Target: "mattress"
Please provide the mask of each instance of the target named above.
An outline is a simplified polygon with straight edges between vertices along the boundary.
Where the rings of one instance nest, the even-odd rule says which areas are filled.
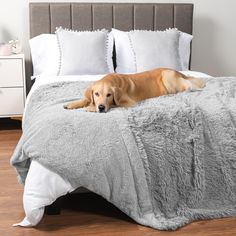
[[[43,217],[44,211],[45,206],[52,204],[57,198],[71,192],[75,190],[70,184],[67,180],[63,179],[62,177],[46,168],[37,162],[33,160],[31,163],[27,177],[25,182],[23,198],[23,203],[26,216],[21,222],[14,224],[14,226],[18,226],[31,227],[37,225]],[[27,106],[30,99],[32,95],[37,89],[46,84],[50,83],[66,81],[96,81],[102,78],[105,75],[84,75],[80,76],[40,76],[35,79],[35,82],[27,98],[25,107],[25,111],[27,110]],[[181,72],[188,76],[199,77],[211,77],[208,75],[200,72],[190,71],[183,71]],[[24,122],[25,112],[23,118],[23,124]]]

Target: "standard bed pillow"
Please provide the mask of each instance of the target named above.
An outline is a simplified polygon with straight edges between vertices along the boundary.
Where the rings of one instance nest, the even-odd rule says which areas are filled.
[[[59,55],[60,57],[57,41],[56,35],[54,34],[41,34],[29,40],[30,47],[33,66],[33,76],[46,75],[57,75],[59,64]]]
[[[183,32],[180,31],[179,46],[179,53],[182,66],[182,70],[189,70],[190,66],[190,62],[191,48],[191,44],[193,37],[193,36],[187,33]]]
[[[145,62],[146,66],[142,65],[141,66],[146,68],[151,68],[151,65],[147,66],[149,62],[159,68],[162,65],[157,62],[162,62],[160,58],[156,54],[160,54],[160,50],[164,53],[167,67],[173,67],[173,62],[175,65],[175,69],[184,70],[188,70],[189,66],[190,51],[190,47],[192,39],[192,35],[187,34],[179,31],[175,29],[171,29],[164,31],[142,31],[136,30],[128,32],[121,31],[116,29],[112,29],[112,33],[115,40],[116,54],[116,72],[121,73],[133,73],[137,72],[142,69],[137,67],[137,56],[139,62],[145,58]],[[135,48],[140,52],[142,51],[140,49],[144,50],[144,54],[136,55]],[[174,57],[168,54],[173,52],[177,57],[173,58]],[[152,52],[150,57],[147,58],[148,54],[147,52]],[[157,39],[158,39],[160,45],[158,50]],[[171,48],[169,47],[168,42],[171,43]],[[162,50],[167,47],[168,51]],[[171,58],[168,63],[167,58]],[[176,48],[173,48],[174,44]],[[169,41],[170,35],[171,39]],[[159,38],[162,36],[162,39]]]
[[[60,54],[60,63],[58,73],[58,75],[78,75],[85,74],[89,75],[96,74],[105,74],[114,72],[112,59],[113,39],[109,34],[107,30],[87,31],[75,31],[64,29],[60,27],[56,31],[58,42]]]

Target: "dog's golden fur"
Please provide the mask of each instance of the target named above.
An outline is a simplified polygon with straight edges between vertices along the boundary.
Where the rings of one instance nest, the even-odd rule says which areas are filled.
[[[75,109],[85,107],[87,111],[96,112],[107,112],[112,107],[120,106],[121,107],[127,107],[134,106],[138,102],[150,98],[157,97],[163,95],[192,90],[193,89],[203,88],[205,85],[204,81],[198,78],[188,77],[181,73],[171,69],[161,68],[135,74],[109,74],[100,80],[92,84],[85,92],[83,99],[70,103],[64,106],[67,109]]]

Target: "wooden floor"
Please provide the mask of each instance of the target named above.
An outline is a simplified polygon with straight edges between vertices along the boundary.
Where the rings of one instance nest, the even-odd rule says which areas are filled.
[[[12,227],[12,224],[18,222],[24,218],[24,212],[22,206],[22,199],[23,187],[17,183],[15,171],[9,164],[9,160],[14,149],[21,134],[21,129],[16,129],[19,125],[8,125],[0,120],[0,236],[42,236],[46,235],[59,236],[71,236],[79,235],[84,236],[88,235],[105,236],[164,236],[168,235],[181,236],[236,236],[236,218],[228,218],[217,220],[201,221],[193,223],[173,232],[164,232],[141,226],[137,224],[117,209],[96,195],[88,194],[73,195],[65,199],[61,215],[53,216],[45,216],[40,224],[34,228],[30,228]]]

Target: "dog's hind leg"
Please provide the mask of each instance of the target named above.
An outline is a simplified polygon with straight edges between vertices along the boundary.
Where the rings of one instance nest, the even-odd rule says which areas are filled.
[[[188,91],[199,89],[205,87],[205,82],[201,79],[192,77],[188,77],[176,71],[170,70],[166,70],[162,72],[162,80],[164,85],[169,93],[175,93],[179,92]]]
[[[169,94],[174,94],[174,93],[186,91],[191,90],[191,83],[184,78],[184,75],[181,74],[176,71],[172,70],[169,70],[167,69],[162,72],[162,81]]]
[[[187,79],[192,85],[192,90],[197,89],[204,88],[206,84],[205,83],[202,79],[193,77],[187,77]]]

